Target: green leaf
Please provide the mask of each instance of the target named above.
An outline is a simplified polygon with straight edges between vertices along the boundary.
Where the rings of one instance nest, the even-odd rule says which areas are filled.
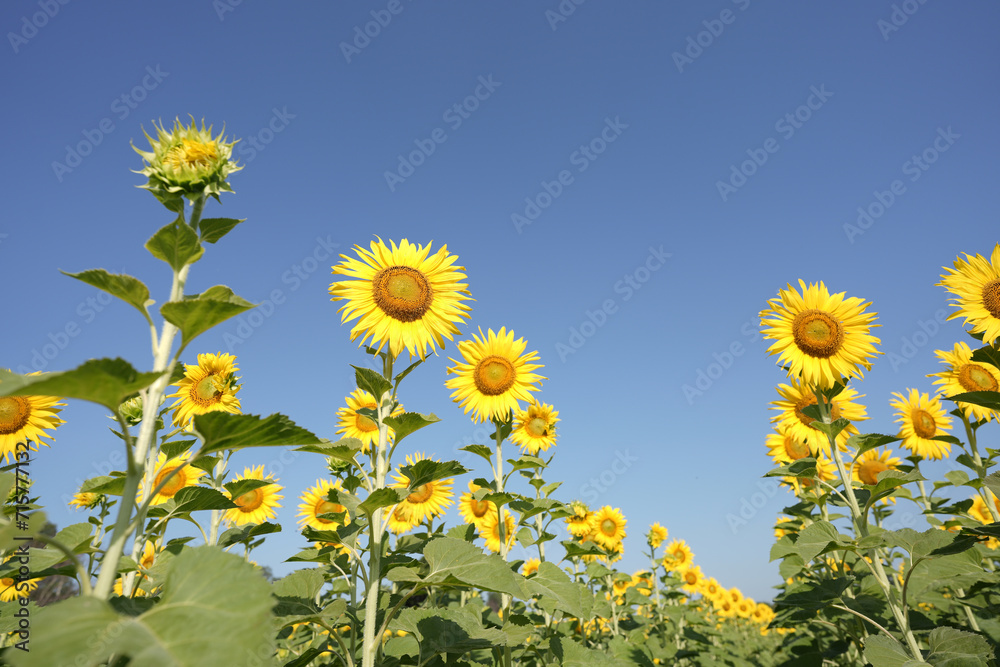
[[[319,445],[323,442],[318,436],[296,425],[287,416],[280,414],[273,414],[265,418],[254,415],[237,415],[218,411],[194,416],[194,429],[204,442],[202,453],[209,453],[222,450],[235,450],[247,447],[270,446],[292,446]]]
[[[112,274],[103,269],[93,269],[74,274],[63,271],[63,274],[81,281],[104,291],[118,298],[135,307],[147,320],[151,322],[146,306],[151,297],[146,285],[139,280],[129,275],[121,274]]]
[[[870,486],[866,488],[871,489],[871,495],[865,503],[864,512],[865,514],[876,501],[891,494],[893,489],[912,482],[922,481],[926,479],[916,470],[905,472],[890,469],[878,473],[878,482],[874,487]]]
[[[818,521],[804,528],[800,533],[795,544],[795,549],[806,564],[824,551],[831,543],[838,544],[842,542],[841,536],[837,530],[831,523],[824,521]]]
[[[971,359],[972,361],[989,364],[999,369],[1000,369],[1000,352],[991,346],[986,346],[973,351]]]
[[[874,667],[916,667],[922,663],[911,663],[911,657],[904,647],[895,639],[879,634],[866,637],[864,644],[864,657]]]
[[[541,563],[535,576],[527,580],[527,587],[532,596],[538,597],[538,604],[546,611],[552,614],[557,610],[561,610],[581,620],[585,621],[590,619],[593,606],[593,594],[582,584],[573,582],[565,572],[550,562]]]
[[[177,457],[190,449],[192,445],[198,442],[194,439],[187,439],[185,440],[181,440],[166,442],[161,445],[160,449],[168,460]]]
[[[488,463],[492,464],[493,450],[489,447],[479,444],[473,444],[461,448],[461,451],[465,451],[470,452],[479,456],[486,460]]]
[[[456,461],[440,462],[424,459],[413,464],[401,467],[399,472],[409,480],[409,486],[410,492],[427,483],[463,474],[469,471]]]
[[[199,229],[202,242],[210,243],[214,244],[228,233],[237,225],[245,221],[245,219],[219,218],[207,218],[201,220],[199,224]]]
[[[984,479],[983,482],[986,487],[991,490],[996,497],[1000,498],[1000,471],[991,474]]]
[[[185,265],[196,262],[203,255],[203,249],[199,241],[197,233],[180,218],[166,225],[156,232],[145,244],[146,249],[156,258],[165,262],[176,271],[180,271]]]
[[[181,300],[166,303],[159,310],[165,319],[178,327],[182,334],[181,350],[185,348],[194,338],[220,323],[253,308],[253,304],[236,295],[227,286],[217,285],[198,295],[188,296]]]
[[[29,376],[22,376],[0,368],[0,396],[27,395],[44,395],[87,400],[104,406],[113,412],[117,410],[122,400],[154,383],[162,374],[157,372],[139,373],[126,361],[120,358],[88,360],[73,370]]]
[[[321,454],[345,462],[354,462],[354,458],[357,453],[363,449],[364,444],[360,439],[354,438],[344,438],[335,442],[324,441],[318,445],[310,445],[297,448],[295,451],[301,451]]]
[[[847,445],[858,449],[854,457],[855,460],[863,453],[872,449],[894,442],[899,441],[899,437],[885,435],[874,433],[864,434],[853,435],[848,438]]]
[[[124,492],[125,480],[127,480],[123,474],[114,476],[102,476],[89,479],[82,484],[80,490],[82,492],[91,492],[104,494],[121,496]]]
[[[945,398],[952,401],[968,403],[996,411],[1000,411],[1000,392],[988,391],[978,391],[959,394]]]
[[[485,555],[479,547],[453,537],[441,537],[428,542],[423,552],[429,571],[423,579],[417,578],[409,568],[395,568],[388,573],[388,579],[395,581],[421,581],[428,584],[461,584],[501,593],[508,593],[520,599],[528,597],[524,578],[512,572],[508,564],[496,555]]]
[[[987,666],[993,655],[993,651],[986,639],[980,635],[948,627],[938,627],[931,631],[928,640],[930,652],[926,660],[931,664],[937,666],[960,667]]]
[[[366,515],[372,515],[378,509],[395,505],[405,499],[408,495],[407,490],[392,488],[381,488],[372,493],[357,507],[357,511]]]
[[[232,500],[217,490],[203,487],[184,487],[174,495],[173,500],[176,504],[171,512],[176,513],[189,512],[203,510],[215,510],[230,509],[237,506]]]
[[[478,617],[462,609],[426,609],[404,608],[390,624],[391,629],[403,630],[415,636],[419,645],[421,654],[426,653],[430,655],[449,653],[463,654],[470,651],[507,645],[507,637],[503,631],[495,628],[484,628]]]
[[[406,412],[396,417],[391,416],[383,418],[383,422],[395,431],[395,441],[397,444],[410,434],[428,425],[441,420],[433,414],[425,415],[413,412]]]
[[[371,369],[351,365],[355,370],[356,383],[358,387],[372,395],[378,404],[381,400],[382,396],[387,392],[391,390],[392,386],[381,374]]]
[[[767,472],[763,477],[799,477],[814,478],[816,475],[816,459],[812,457],[805,457],[786,465],[775,468]]]
[[[239,527],[231,528],[227,530],[219,537],[218,545],[221,549],[239,543],[248,543],[257,536],[281,532],[281,526],[277,524],[273,524],[267,522],[259,524],[250,524]]]

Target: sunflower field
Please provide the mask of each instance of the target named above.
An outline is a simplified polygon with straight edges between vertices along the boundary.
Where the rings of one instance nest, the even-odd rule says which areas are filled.
[[[175,219],[151,235],[145,247],[172,275],[168,296],[154,310],[150,287],[134,276],[94,269],[68,275],[133,306],[150,327],[153,364],[104,357],[65,371],[23,375],[0,369],[1,493],[7,500],[0,530],[0,624],[3,665],[81,667],[472,665],[867,665],[886,667],[995,665],[1000,633],[1000,483],[996,423],[1000,417],[1000,250],[958,258],[940,279],[972,339],[936,353],[945,367],[928,387],[908,388],[894,397],[898,425],[863,434],[857,425],[867,417],[855,384],[881,351],[871,304],[815,284],[788,285],[760,312],[760,328],[782,370],[766,450],[776,467],[767,474],[793,490],[797,501],[777,517],[771,559],[781,564],[774,601],[758,603],[701,568],[686,541],[660,524],[629,528],[626,508],[588,505],[564,493],[548,471],[558,451],[559,411],[544,401],[545,366],[538,352],[508,328],[461,333],[475,319],[465,270],[447,248],[376,238],[333,265],[329,295],[360,349],[351,369],[357,388],[342,400],[336,434],[314,434],[283,414],[244,414],[237,357],[196,349],[198,335],[255,307],[224,284],[187,294],[188,273],[243,220],[205,216],[206,207],[231,190],[233,142],[203,124],[156,127],[142,158],[145,187]],[[52,500],[34,496],[24,470],[39,445],[49,446],[67,399],[93,402],[107,410],[126,465],[74,488],[72,505],[90,512],[87,521],[46,533],[44,509]],[[492,432],[488,440],[467,446],[476,467],[410,449],[407,437],[440,420],[408,409],[407,378],[439,351],[449,358],[443,382],[468,419]],[[232,453],[261,446],[307,453],[320,473],[311,488],[291,492],[260,465],[236,470]],[[287,557],[300,568],[274,581],[254,561],[254,550],[286,528],[272,522],[280,500],[297,499],[302,548]],[[645,567],[632,573],[616,570],[628,529],[645,535]],[[921,463],[950,457],[959,467],[937,480],[923,477]],[[898,528],[893,512],[910,503],[921,511],[921,524]],[[512,559],[515,543],[537,556]],[[446,524],[447,510],[456,509],[463,523]]]

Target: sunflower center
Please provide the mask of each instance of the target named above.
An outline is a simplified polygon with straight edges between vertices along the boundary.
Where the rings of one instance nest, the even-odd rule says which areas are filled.
[[[993,280],[983,286],[982,293],[983,304],[986,310],[995,318],[1000,319],[1000,280]]]
[[[925,411],[920,409],[914,409],[911,414],[914,432],[921,438],[930,439],[936,434],[937,428],[936,423],[932,415]]]
[[[959,383],[968,391],[998,391],[998,384],[995,378],[983,367],[977,364],[970,363],[963,365],[959,372]]]
[[[378,427],[375,421],[360,413],[355,412],[356,416],[355,425],[358,430],[364,433],[368,433],[376,431]],[[373,403],[367,403],[359,407],[370,409],[375,409],[378,407]]]
[[[233,502],[239,507],[242,512],[252,512],[259,508],[263,503],[264,494],[261,487],[240,495]]]
[[[372,280],[373,298],[377,306],[390,317],[402,322],[412,322],[420,319],[429,309],[433,300],[431,288],[424,274],[414,268],[403,266],[393,266],[380,270]]]
[[[859,466],[858,475],[862,482],[868,485],[875,485],[878,481],[878,474],[889,469],[889,466],[883,462],[878,460],[875,460],[866,462]]]
[[[792,324],[794,342],[801,351],[813,357],[828,358],[834,355],[843,344],[844,334],[842,325],[825,312],[813,309],[804,311],[798,314]]]
[[[490,503],[485,500],[478,501],[472,498],[469,504],[472,514],[478,518],[485,516],[489,509]]]
[[[609,519],[604,519],[600,525],[600,529],[603,534],[608,537],[612,537],[616,534],[617,530],[617,524],[613,520]]]
[[[330,513],[340,513],[345,511],[345,509],[342,505],[326,500],[324,500],[318,504],[315,509],[316,519],[322,523],[335,523],[334,521],[329,519],[319,518],[320,515]]]
[[[690,570],[685,572],[684,576],[685,582],[689,585],[693,585],[697,583],[698,578],[696,573]]]
[[[423,484],[415,488],[407,497],[407,501],[411,503],[418,504],[426,502],[433,494],[434,486],[428,482],[427,484]]]
[[[196,403],[203,406],[217,403],[219,397],[223,393],[218,384],[215,374],[210,374],[198,381],[194,386],[192,397]]]
[[[525,427],[529,434],[535,437],[543,437],[548,435],[547,428],[548,425],[545,419],[537,417],[528,422]]]
[[[795,461],[811,455],[811,452],[807,444],[792,437],[786,437],[784,441],[784,448],[788,456]]]
[[[179,490],[185,486],[186,477],[182,472],[178,472],[169,479],[166,484],[159,492],[160,495],[171,499]],[[170,466],[164,468],[156,477],[154,481],[154,488],[160,484],[170,473],[178,468],[178,466]]]
[[[25,398],[18,396],[0,398],[0,434],[4,435],[14,433],[20,430],[28,423],[31,412],[30,404]]]
[[[170,149],[164,158],[164,163],[168,165],[176,172],[186,168],[195,168],[208,167],[219,158],[215,142],[202,142],[183,139],[182,143]]]
[[[799,400],[795,407],[795,413],[799,420],[805,425],[811,427],[811,424],[814,419],[804,414],[803,409],[811,405],[817,405],[817,400],[814,394],[813,395]],[[831,420],[834,421],[840,417],[840,409],[837,401],[833,401],[830,405],[830,410]]]
[[[514,385],[516,378],[516,370],[509,360],[502,357],[493,355],[483,358],[477,365],[473,374],[475,386],[483,394],[489,396],[495,396],[503,394]]]

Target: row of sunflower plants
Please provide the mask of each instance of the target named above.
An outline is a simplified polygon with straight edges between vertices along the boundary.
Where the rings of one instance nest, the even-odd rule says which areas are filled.
[[[789,374],[789,384],[779,384],[767,449],[777,467],[768,473],[792,489],[797,500],[777,521],[771,557],[779,562],[784,583],[774,601],[775,623],[796,628],[785,637],[784,648],[806,664],[871,665],[878,667],[930,665],[992,665],[1000,639],[1000,500],[1000,473],[990,471],[1000,457],[1000,449],[982,445],[996,440],[995,424],[1000,418],[1000,243],[989,260],[979,255],[959,257],[938,283],[955,296],[953,317],[966,320],[976,349],[963,342],[936,353],[947,369],[930,375],[938,389],[933,395],[919,387],[893,394],[890,404],[900,425],[897,434],[861,433],[857,425],[868,418],[857,387],[878,351],[879,340],[871,334],[876,316],[860,298],[830,293],[823,283],[790,285],[760,313],[764,336],[774,341],[769,350]],[[927,461],[950,460],[956,464],[939,480],[926,479]],[[907,456],[893,456],[892,443],[899,443]]]

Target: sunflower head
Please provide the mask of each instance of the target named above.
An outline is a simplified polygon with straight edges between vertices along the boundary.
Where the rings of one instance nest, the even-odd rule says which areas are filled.
[[[658,548],[667,537],[668,535],[668,530],[657,522],[650,526],[650,530],[647,534],[647,542],[650,547],[654,549]]]
[[[152,483],[154,489],[162,483],[166,482],[152,499],[150,505],[157,505],[165,503],[176,495],[182,488],[198,485],[205,474],[203,470],[189,465],[191,453],[189,451],[168,460],[163,452],[158,453],[154,477]],[[146,490],[140,488],[140,499],[145,496]]]
[[[369,392],[361,389],[356,389],[345,399],[346,406],[339,409],[337,414],[340,420],[337,432],[347,438],[355,438],[361,440],[363,444],[363,452],[367,453],[373,445],[377,445],[379,434],[379,430],[377,422],[359,411],[365,409],[378,410],[378,401]],[[394,418],[404,413],[403,405],[398,405],[391,414]],[[393,440],[394,432],[390,427],[388,431],[389,441]]]
[[[936,355],[950,367],[946,371],[928,376],[938,378],[933,384],[940,385],[939,391],[946,397],[968,392],[989,391],[1000,392],[1000,370],[990,364],[972,361],[972,351],[966,343],[958,342],[951,351],[936,351]],[[1000,417],[995,411],[974,404],[956,401],[958,408],[962,409],[969,420],[993,420]]]
[[[685,540],[678,540],[674,539],[667,547],[662,563],[664,567],[667,571],[677,571],[685,569],[693,564],[693,554],[691,550],[687,545]]]
[[[5,462],[16,457],[17,444],[26,443],[31,450],[37,451],[37,443],[49,445],[44,439],[53,437],[50,432],[65,422],[56,416],[65,405],[60,398],[48,396],[0,396],[0,452]],[[41,375],[37,372],[28,375]]]
[[[479,528],[480,536],[485,539],[487,548],[494,553],[500,552],[501,548],[500,523],[499,512],[487,515],[481,523]],[[509,550],[513,544],[516,530],[516,522],[512,514],[505,508],[503,509],[504,521],[504,534],[507,550]]]
[[[167,397],[177,399],[171,407],[174,411],[173,420],[175,425],[183,426],[190,431],[193,427],[193,417],[215,411],[222,411],[232,414],[240,414],[241,410],[240,400],[236,396],[241,387],[235,374],[239,370],[236,366],[236,359],[234,355],[221,352],[217,354],[198,354],[198,365],[185,365],[185,376],[176,385],[177,391]]]
[[[961,257],[955,259],[954,268],[943,267],[947,273],[941,276],[942,280],[938,285],[955,295],[952,300],[957,309],[948,319],[963,318],[967,324],[972,323],[971,333],[983,333],[983,342],[990,345],[1000,337],[1000,242],[994,248],[989,259],[977,254],[973,256],[966,253],[964,261]]]
[[[443,479],[424,483],[411,491],[401,504],[406,506],[411,522],[418,525],[425,520],[443,514],[453,502],[453,479]],[[390,487],[405,489],[410,487],[410,479],[399,469],[394,476],[395,481]],[[419,461],[428,458],[421,453],[406,456],[406,465],[411,466]]]
[[[102,494],[90,492],[77,492],[69,502],[69,506],[73,506],[82,509],[91,509],[99,504],[106,499],[106,496]]]
[[[545,451],[556,444],[556,424],[559,420],[557,411],[553,410],[553,406],[537,402],[533,397],[526,410],[515,412],[513,427],[509,440],[520,447],[521,451],[533,456]]]
[[[619,509],[605,506],[594,513],[592,520],[593,534],[593,540],[606,550],[614,550],[616,546],[620,544],[626,535],[625,529],[626,520]]]
[[[240,526],[248,524],[260,524],[276,516],[276,508],[282,507],[277,501],[284,497],[278,493],[284,488],[275,482],[249,490],[232,499],[237,507],[226,510],[223,518],[236,526]],[[273,474],[263,477],[263,464],[252,468],[245,468],[242,475],[235,477],[233,481],[248,479],[267,481],[273,480]],[[231,497],[227,489],[224,494]]]
[[[475,493],[481,488],[470,480],[468,484],[469,491],[461,496],[459,502],[459,512],[463,519],[468,524],[474,524],[478,529],[488,514],[497,514],[497,509],[495,503],[489,500],[476,500]]]
[[[522,567],[522,576],[527,577],[537,572],[541,562],[540,560],[535,558],[531,558],[524,563]]]
[[[300,526],[303,530],[307,525],[319,531],[335,529],[339,526],[350,523],[350,517],[345,515],[344,520],[340,522],[322,515],[346,513],[346,507],[329,499],[329,491],[341,491],[341,481],[330,482],[326,479],[319,479],[314,486],[304,492],[300,498],[301,502],[298,513]]]
[[[812,425],[815,420],[804,412],[805,408],[817,404],[817,398],[811,387],[803,381],[793,378],[788,386],[783,384],[776,387],[781,399],[772,402],[772,408],[780,413],[771,418],[776,424],[775,429],[792,439],[783,455],[784,442],[778,447],[779,440],[768,439],[769,452],[774,457],[800,455],[803,451],[800,443],[804,444],[812,454],[831,454],[829,441],[827,435]],[[853,400],[862,397],[852,387],[846,387],[830,401],[831,418],[835,420],[842,417],[852,422],[837,435],[838,450],[846,451],[849,437],[859,432],[854,422],[867,419],[865,407]]]
[[[416,527],[420,522],[414,520],[408,504],[404,502],[395,506],[391,512],[387,514],[387,526],[388,530],[396,534],[400,534],[408,532]]]

